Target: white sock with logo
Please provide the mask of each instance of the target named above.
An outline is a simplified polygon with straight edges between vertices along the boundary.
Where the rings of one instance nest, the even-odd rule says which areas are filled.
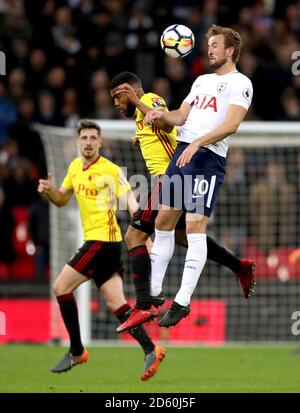
[[[150,255],[151,261],[151,296],[155,296],[159,295],[162,290],[162,285],[165,274],[170,260],[172,256],[174,251],[175,241],[175,231],[164,231],[155,229],[155,237],[153,245],[151,251]]]
[[[196,287],[198,280],[203,269],[207,258],[207,248],[206,233],[194,233],[187,235],[188,247],[182,279],[181,286],[174,300],[177,303],[183,306],[189,305],[191,297]]]

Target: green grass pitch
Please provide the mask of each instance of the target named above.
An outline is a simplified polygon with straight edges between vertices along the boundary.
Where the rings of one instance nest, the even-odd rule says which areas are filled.
[[[300,392],[300,355],[294,354],[295,346],[251,346],[205,347],[167,347],[167,355],[156,376],[146,382],[142,382],[139,377],[143,367],[143,353],[139,348],[131,347],[89,347],[90,359],[85,365],[77,366],[67,373],[53,374],[49,370],[66,351],[61,347],[34,345],[2,345],[0,349],[1,358],[0,393],[37,393],[90,393],[191,393],[216,392],[220,393],[231,392],[237,393],[268,392]]]

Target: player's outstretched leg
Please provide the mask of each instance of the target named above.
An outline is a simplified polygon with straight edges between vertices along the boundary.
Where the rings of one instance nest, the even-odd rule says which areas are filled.
[[[232,270],[236,275],[236,279],[240,282],[243,292],[244,297],[248,299],[253,292],[256,284],[255,275],[256,264],[253,260],[245,259],[240,259],[233,254],[228,250],[219,244],[211,237],[207,235],[207,255],[208,259],[216,262]]]
[[[52,373],[57,373],[66,372],[77,365],[82,364],[88,361],[89,357],[89,353],[85,348],[83,352],[80,356],[74,356],[69,352],[63,356],[63,357],[55,366],[51,368]]]
[[[125,332],[132,328],[134,328],[148,321],[152,320],[159,315],[157,308],[165,303],[165,297],[162,292],[157,296],[151,296],[151,301],[152,305],[150,309],[146,310],[142,310],[134,308],[135,309],[130,310],[130,314],[127,320],[119,326],[116,330],[119,333]]]
[[[117,327],[116,331],[117,333],[121,333],[133,328],[137,327],[143,324],[148,321],[152,320],[159,315],[159,311],[154,306],[153,304],[149,309],[145,310],[135,308],[131,310],[131,313],[127,320]]]
[[[159,315],[157,308],[165,303],[165,297],[162,292],[157,296],[151,296],[151,301],[152,305],[149,310],[144,310],[133,308],[135,309],[130,310],[130,314],[125,322],[120,325],[116,330],[116,332],[121,333],[127,331],[132,328],[139,326],[148,321],[152,320]]]
[[[146,243],[149,237],[147,228],[141,227],[137,230],[134,226],[137,219],[141,226],[141,222],[143,211],[139,210],[134,216],[130,226],[128,228],[125,238],[127,246],[129,249],[129,257],[132,269],[132,276],[136,293],[136,303],[135,308],[131,310],[127,318],[116,330],[116,332],[121,333],[141,325],[144,323],[153,319],[158,315],[157,306],[157,302],[153,306],[150,294],[150,286],[151,262]],[[154,226],[153,222],[148,225]]]
[[[166,350],[162,347],[158,346],[155,346],[155,349],[150,353],[145,355],[145,363],[143,372],[141,376],[141,380],[143,381],[147,381],[147,380],[155,375],[158,369],[160,364],[163,360],[166,354]]]
[[[241,266],[240,270],[236,273],[236,277],[237,281],[239,281],[241,286],[243,290],[244,297],[247,299],[253,294],[256,283],[255,274],[254,275],[256,268],[256,264],[254,261],[247,259],[242,259],[240,260]]]
[[[145,363],[143,372],[140,378],[144,381],[155,375],[161,362],[165,356],[166,350],[163,348],[155,345],[150,338],[147,333],[143,326],[139,326],[129,330],[129,332],[141,346],[145,354]],[[123,323],[127,319],[129,315],[132,310],[128,303],[125,303],[118,308],[114,313],[119,320]]]
[[[159,326],[164,327],[170,327],[175,325],[178,324],[181,319],[188,316],[191,310],[189,305],[187,306],[183,306],[174,301],[171,307],[161,319],[159,322]]]

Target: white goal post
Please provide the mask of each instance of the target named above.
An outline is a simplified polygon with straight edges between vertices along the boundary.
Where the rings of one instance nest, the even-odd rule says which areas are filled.
[[[256,340],[288,341],[297,339],[291,332],[291,319],[293,311],[300,310],[300,270],[296,252],[299,246],[300,210],[298,206],[300,182],[300,122],[243,122],[236,135],[230,138],[227,174],[209,229],[216,238],[239,255],[252,254],[258,263],[258,282],[256,294],[248,301],[242,299],[240,291],[230,271],[209,262],[199,282],[194,299],[222,302],[225,308],[222,321],[224,341]],[[51,240],[51,285],[66,261],[83,242],[76,206],[74,202],[62,209],[50,206]],[[134,173],[146,173],[143,161],[138,151],[131,145],[131,138],[135,133],[135,122],[123,120],[100,120],[99,124],[102,130],[104,155],[122,167],[127,166],[129,176]],[[77,154],[74,130],[35,124],[34,128],[39,132],[45,149],[48,170],[53,172],[56,185],[60,185],[70,162]],[[89,282],[80,288],[78,297],[83,339],[86,345],[93,339],[119,339],[114,333],[116,322],[106,314],[101,303],[101,316],[93,323],[90,302],[93,297]],[[166,283],[167,295],[172,297],[178,288],[185,250],[178,248],[172,261]],[[53,338],[61,338],[61,320],[56,308],[51,316]],[[134,290],[129,275],[129,266],[126,262],[125,294],[134,301]],[[210,322],[205,312],[194,324],[203,323],[208,327]],[[121,217],[121,228],[126,229],[129,217],[124,213]],[[163,340],[168,339],[176,341],[175,337],[158,336]],[[194,341],[201,341],[201,334]],[[124,247],[124,261],[127,253]]]

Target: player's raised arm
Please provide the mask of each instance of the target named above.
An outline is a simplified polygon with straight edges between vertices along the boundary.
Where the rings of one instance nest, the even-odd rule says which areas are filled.
[[[155,125],[159,122],[163,122],[172,127],[179,126],[183,125],[191,109],[191,105],[184,101],[181,106],[178,110],[174,110],[170,112],[162,111],[158,111],[152,110],[148,111],[143,121],[143,123],[147,125],[151,124],[155,124]]]
[[[52,203],[59,207],[61,207],[67,204],[72,195],[73,191],[69,189],[62,187],[60,189],[56,188],[53,184],[53,179],[52,174],[50,171],[48,174],[48,178],[46,179],[40,179],[39,182],[38,188],[38,192],[45,194]]]
[[[145,115],[152,110],[165,112],[165,109],[161,108],[154,109],[144,103],[140,100],[134,87],[127,83],[124,83],[116,88],[114,97],[115,96],[117,96],[121,94],[125,95],[128,99],[130,103],[131,104],[138,109]],[[159,118],[155,120],[154,124],[160,129],[168,133],[173,129],[173,126],[169,125],[168,123],[164,121],[164,119]]]

